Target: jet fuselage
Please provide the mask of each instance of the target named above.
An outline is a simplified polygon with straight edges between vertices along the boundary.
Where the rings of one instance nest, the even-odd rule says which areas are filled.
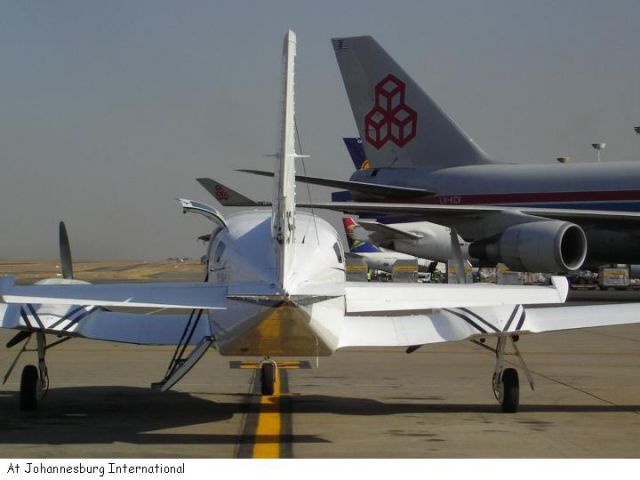
[[[461,166],[432,170],[424,168],[382,168],[356,171],[352,176],[351,180],[427,189],[437,192],[433,195],[415,198],[368,198],[353,196],[360,201],[368,200],[387,202],[445,205],[488,205],[518,207],[538,207],[566,209],[640,212],[640,163],[624,162],[607,163],[541,164],[530,165],[510,164],[492,164]],[[587,237],[588,251],[585,266],[593,266],[608,263],[640,263],[640,232],[633,228],[629,229],[619,225],[587,224],[581,225]],[[388,221],[399,221],[397,217]]]

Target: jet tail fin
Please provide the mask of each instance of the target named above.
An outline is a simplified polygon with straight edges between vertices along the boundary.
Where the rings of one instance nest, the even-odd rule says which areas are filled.
[[[349,249],[351,253],[372,253],[382,251],[378,247],[369,242],[363,241],[357,238],[356,237],[355,230],[360,225],[351,217],[342,217],[343,225]]]
[[[433,170],[443,168],[463,165],[491,163],[490,159],[420,87],[371,36],[332,39],[332,43],[359,132],[370,164],[372,168],[408,168],[421,167]]]
[[[198,183],[204,188],[223,206],[239,207],[242,206],[262,206],[266,204],[263,202],[257,202],[247,197],[225,185],[210,178],[197,178]]]
[[[281,114],[279,144],[279,151],[276,155],[274,175],[274,190],[273,194],[271,227],[274,244],[279,287],[286,290],[287,279],[291,275],[294,261],[295,207],[295,159],[297,155],[295,150],[294,68],[296,52],[296,34],[290,29],[284,38],[283,49],[283,74]]]
[[[360,138],[348,138],[344,137],[343,140],[348,151],[351,159],[354,165],[356,170],[367,169],[369,168],[369,163],[367,160],[365,151]]]

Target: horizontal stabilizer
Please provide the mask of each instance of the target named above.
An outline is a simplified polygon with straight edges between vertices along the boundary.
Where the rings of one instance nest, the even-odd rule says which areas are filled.
[[[553,286],[514,286],[479,283],[473,284],[413,284],[391,283],[364,283],[356,282],[348,283],[345,291],[346,309],[347,314],[387,313],[400,312],[418,312],[426,310],[460,307],[474,307],[517,304],[544,304],[565,302],[568,291],[568,283],[565,277],[553,277]]]
[[[423,189],[371,183],[352,181],[347,181],[297,175],[295,181],[328,187],[346,189],[352,192],[357,192],[370,195],[405,197],[420,197],[434,194],[434,192]],[[274,173],[266,171],[249,169],[241,169],[237,171],[256,175],[272,177]]]
[[[121,284],[47,285],[13,286],[8,282],[3,281],[0,291],[0,299],[3,303],[16,304],[23,303],[34,304],[116,306],[142,308],[152,307],[157,308],[200,309],[225,309],[227,286],[215,286],[209,283],[159,283]]]

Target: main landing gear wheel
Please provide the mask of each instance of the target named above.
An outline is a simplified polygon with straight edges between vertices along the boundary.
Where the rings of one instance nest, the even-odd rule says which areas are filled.
[[[515,343],[518,339],[518,336],[506,337],[502,336],[497,339],[497,343],[495,351],[496,355],[496,362],[492,382],[493,392],[501,407],[502,412],[507,413],[514,413],[518,410],[519,404],[519,379],[517,370],[514,368],[504,368],[505,361],[504,360],[507,341],[510,341],[513,347],[514,353],[517,357],[529,382],[530,387],[534,390],[534,382],[531,373],[523,359]]]
[[[274,395],[275,389],[275,385],[277,373],[277,368],[275,362],[267,361],[262,363],[260,372],[261,378],[261,395],[266,396],[270,396]]]
[[[26,365],[22,371],[20,389],[20,410],[32,411],[37,409],[38,401],[40,396],[39,387],[40,385],[39,372],[37,367],[33,365]]]
[[[502,411],[505,413],[513,413],[517,412],[519,404],[519,379],[517,370],[513,368],[508,368],[503,371],[499,391],[498,399],[500,403]]]

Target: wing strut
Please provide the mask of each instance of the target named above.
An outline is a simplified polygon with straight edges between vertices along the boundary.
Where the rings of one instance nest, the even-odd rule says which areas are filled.
[[[189,345],[200,321],[204,310],[200,309],[193,309],[186,324],[180,340],[177,345],[164,377],[161,381],[152,384],[152,388],[157,389],[163,392],[167,391],[188,373],[191,369],[202,357],[214,341],[214,336],[204,336],[188,356],[185,356],[187,346]],[[208,272],[205,277],[204,282],[208,281]]]

